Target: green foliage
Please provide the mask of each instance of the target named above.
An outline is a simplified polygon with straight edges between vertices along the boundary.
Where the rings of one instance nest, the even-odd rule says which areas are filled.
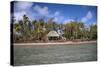
[[[14,42],[20,41],[21,40],[22,42],[29,41],[41,40],[45,40],[47,39],[46,35],[47,35],[49,31],[59,29],[57,28],[61,29],[64,28],[63,32],[64,32],[63,38],[64,37],[66,37],[67,40],[73,40],[77,39],[86,40],[93,40],[95,39],[96,41],[97,37],[97,26],[96,24],[94,25],[89,26],[91,27],[86,28],[85,24],[82,22],[71,22],[64,24],[58,24],[55,22],[53,22],[53,18],[49,19],[48,22],[44,22],[44,18],[41,18],[39,21],[35,20],[31,22],[27,16],[25,15],[23,15],[23,19],[19,21],[18,22],[13,24],[14,25],[13,27],[14,31],[13,36],[14,34]],[[35,28],[34,29],[30,29],[32,28],[28,25],[31,24],[33,24],[31,25]],[[16,32],[21,33],[21,36],[15,34]],[[42,29],[45,28],[45,30]]]
[[[90,28],[90,38],[93,39],[97,39],[97,25],[95,24],[96,25],[91,25]]]

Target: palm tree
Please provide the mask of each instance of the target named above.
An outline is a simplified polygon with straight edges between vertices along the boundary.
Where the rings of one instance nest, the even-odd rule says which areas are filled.
[[[21,25],[20,27],[19,23],[16,23],[12,26],[14,27],[13,30],[13,34],[14,42],[17,42],[15,41],[20,40],[20,36],[19,36],[21,32]]]
[[[28,40],[31,36],[30,31],[31,33],[31,30],[29,26],[30,22],[29,18],[25,15],[23,15],[23,17],[22,21],[19,22],[22,28],[23,38],[23,40]]]
[[[79,39],[83,38],[84,34],[84,23],[80,22],[79,22],[77,26],[78,26],[78,30],[77,28],[78,33],[78,37]]]
[[[68,39],[73,39],[73,35],[75,28],[75,24],[72,22],[66,24],[65,35]]]
[[[90,28],[90,38],[93,39],[97,39],[97,25],[95,24],[93,25],[91,25]]]

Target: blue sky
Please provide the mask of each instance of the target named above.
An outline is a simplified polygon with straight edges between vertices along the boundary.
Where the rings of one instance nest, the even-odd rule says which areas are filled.
[[[61,24],[65,24],[71,21],[80,21],[86,24],[87,25],[95,24],[97,21],[97,7],[95,6],[75,5],[68,4],[70,5],[66,4],[59,4],[43,3],[31,2],[27,2],[17,1],[19,2],[14,2],[14,12],[11,13],[14,14],[15,17],[17,21],[22,19],[22,16],[25,14],[29,17],[31,21],[33,20],[37,20],[44,16],[45,16],[45,22],[50,18],[54,18],[53,21],[55,21],[57,23]]]

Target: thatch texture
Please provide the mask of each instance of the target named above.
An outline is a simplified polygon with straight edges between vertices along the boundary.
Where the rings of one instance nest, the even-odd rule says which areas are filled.
[[[46,35],[49,37],[59,37],[59,34],[55,31],[51,31]]]

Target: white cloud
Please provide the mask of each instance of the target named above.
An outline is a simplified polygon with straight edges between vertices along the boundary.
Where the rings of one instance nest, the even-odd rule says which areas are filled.
[[[54,15],[57,16],[61,13],[57,11],[56,11]]]
[[[16,20],[16,22],[19,20],[21,20],[23,15],[27,13],[24,11],[20,11],[22,12],[18,12],[14,13],[14,16]]]
[[[54,17],[53,21],[58,23],[62,23],[62,22],[64,18],[63,16],[58,16]]]
[[[60,16],[60,12],[58,11],[53,12],[55,13],[49,13],[48,17],[51,17],[52,18]]]
[[[89,11],[86,16],[89,20],[90,19],[92,18],[92,13],[93,12]]]
[[[66,20],[65,19],[63,23],[65,24],[68,23],[72,21],[76,21],[73,19],[67,19]]]
[[[23,15],[26,14],[27,14],[27,13],[32,6],[34,4],[31,2],[14,2],[14,16],[16,20],[16,21],[21,20]]]
[[[81,20],[82,22],[86,22],[88,19],[85,17],[84,16]]]
[[[59,20],[56,16],[53,20],[55,22],[57,22]]]
[[[81,19],[82,22],[85,22],[91,19],[93,16],[91,11],[88,11],[86,15],[86,16]]]
[[[29,9],[33,4],[34,3],[28,2],[15,2],[14,5],[14,10],[20,11],[23,10]]]
[[[49,14],[49,12],[48,7],[44,6],[46,7],[42,7],[38,5],[35,5],[33,9],[38,13],[41,15],[45,16]]]

